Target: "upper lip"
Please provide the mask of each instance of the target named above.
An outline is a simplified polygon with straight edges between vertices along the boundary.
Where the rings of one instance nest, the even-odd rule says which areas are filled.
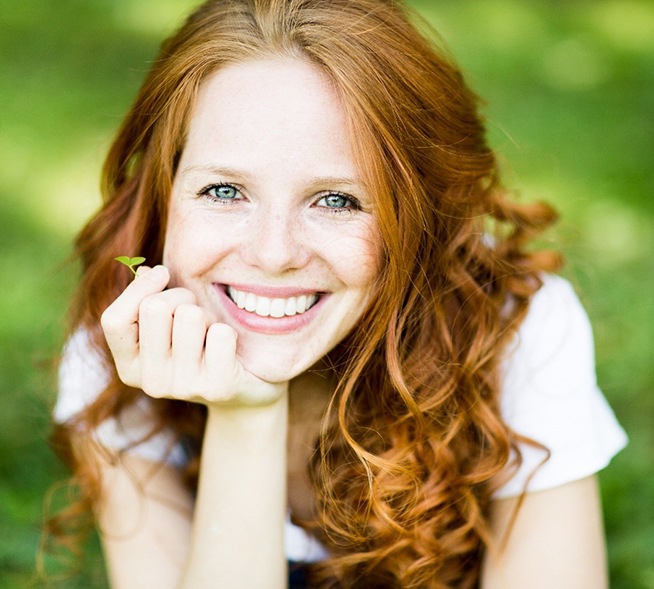
[[[260,296],[270,298],[284,298],[295,297],[305,295],[323,294],[325,291],[304,288],[292,286],[273,286],[231,283],[224,283],[222,286],[226,288],[230,287],[238,291],[250,293]]]

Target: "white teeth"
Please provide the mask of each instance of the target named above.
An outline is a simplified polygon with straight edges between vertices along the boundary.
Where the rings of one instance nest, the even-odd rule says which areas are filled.
[[[283,317],[285,313],[285,309],[286,303],[285,299],[276,298],[272,300],[270,307],[270,316],[278,318]]]
[[[288,316],[292,316],[296,314],[297,310],[297,299],[293,297],[292,298],[286,299],[285,309],[284,310],[284,314]]]
[[[309,309],[318,300],[318,295],[301,295],[296,297],[282,298],[271,298],[259,296],[249,292],[238,291],[232,287],[228,287],[227,292],[229,296],[235,303],[240,308],[263,317],[269,317],[280,318],[286,316],[292,316],[303,313]]]
[[[246,298],[245,310],[249,311],[250,312],[254,312],[256,308],[257,304],[257,296],[252,293],[247,293]]]
[[[263,297],[257,297],[257,302],[255,312],[257,315],[265,317],[270,315],[271,299]]]

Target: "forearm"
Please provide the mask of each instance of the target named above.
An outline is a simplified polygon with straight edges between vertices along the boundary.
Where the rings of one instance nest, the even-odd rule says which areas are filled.
[[[206,587],[225,589],[240,589],[247,587],[266,589],[280,589],[286,586],[286,565],[283,540],[286,505],[286,450],[288,401],[286,392],[281,398],[269,405],[257,407],[209,407],[204,440],[190,554],[181,587],[199,589]]]

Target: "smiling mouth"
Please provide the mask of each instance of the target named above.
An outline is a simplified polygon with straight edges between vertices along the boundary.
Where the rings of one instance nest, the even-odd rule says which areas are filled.
[[[229,297],[239,308],[262,317],[268,317],[279,318],[298,315],[307,312],[318,300],[320,295],[316,294],[301,295],[283,298],[273,298],[260,296],[250,292],[240,291],[231,286],[227,286],[226,292]]]

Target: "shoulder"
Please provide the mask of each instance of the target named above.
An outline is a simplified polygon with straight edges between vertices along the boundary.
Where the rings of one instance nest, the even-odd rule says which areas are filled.
[[[62,423],[72,418],[89,405],[93,403],[110,382],[110,369],[106,364],[100,352],[95,346],[88,331],[83,328],[78,328],[70,337],[64,347],[58,373],[59,394],[54,409],[53,414],[55,421]]]
[[[177,468],[185,467],[189,459],[182,445],[170,429],[165,429],[153,432],[156,421],[153,411],[152,399],[143,394],[134,403],[125,408],[118,414],[106,419],[95,426],[92,434],[95,440],[106,448],[120,452],[126,451],[135,456],[154,462],[161,462]],[[70,337],[64,347],[59,369],[59,387],[57,400],[53,412],[54,422],[63,423],[73,420],[99,399],[111,381],[112,369],[94,343],[88,331],[80,327]]]
[[[541,490],[583,478],[603,468],[626,443],[626,436],[598,387],[596,378],[592,329],[587,315],[570,283],[562,278],[548,275],[543,277],[543,285],[532,299],[527,315],[506,351],[502,368],[501,412],[505,421],[513,431],[544,446],[546,451],[527,444],[520,444],[523,462],[515,476],[499,490],[496,496],[503,497],[521,493],[529,481],[528,490]]]
[[[511,394],[519,384],[531,383],[545,388],[548,394],[568,391],[572,385],[588,387],[595,384],[594,344],[591,326],[585,310],[570,283],[559,276],[545,275],[543,279],[543,284],[533,297],[526,316],[505,352],[502,370],[505,390],[503,396],[504,401],[516,401]]]

